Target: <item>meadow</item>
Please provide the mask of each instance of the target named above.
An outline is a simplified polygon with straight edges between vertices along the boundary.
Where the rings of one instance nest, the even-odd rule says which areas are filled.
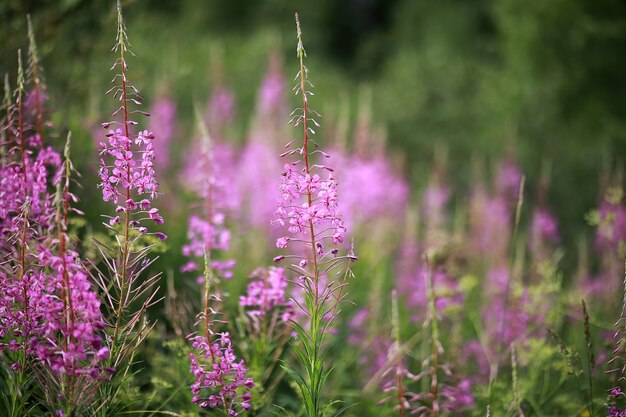
[[[580,201],[553,201],[564,194],[553,173],[564,173],[562,161],[542,158],[531,173],[523,171],[514,138],[493,153],[467,152],[433,140],[430,164],[417,167],[416,148],[393,148],[393,133],[377,113],[377,90],[366,84],[338,99],[318,94],[316,51],[307,48],[307,14],[294,16],[289,40],[267,36],[268,48],[254,50],[266,65],[247,68],[258,76],[231,89],[224,45],[212,44],[206,80],[194,83],[192,97],[182,102],[176,83],[164,78],[149,83],[137,63],[154,60],[133,42],[133,26],[125,21],[126,3],[110,5],[110,47],[92,52],[108,65],[88,67],[96,79],[110,77],[108,88],[76,75],[73,69],[51,75],[39,47],[37,21],[27,14],[14,17],[25,23],[24,45],[5,66],[0,129],[0,417],[45,416],[300,416],[304,417],[435,416],[626,416],[626,208],[622,162],[618,155],[579,187],[582,195],[593,181],[595,203],[579,217],[570,215]],[[71,91],[90,90],[104,105],[76,100],[46,80],[64,80]],[[251,108],[245,117],[237,111],[242,88]],[[567,229],[558,216],[565,213]]]

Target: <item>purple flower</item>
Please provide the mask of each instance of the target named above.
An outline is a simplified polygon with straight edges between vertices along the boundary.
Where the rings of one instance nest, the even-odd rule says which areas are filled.
[[[100,302],[97,294],[91,286],[88,276],[76,253],[71,251],[64,253],[63,258],[42,247],[39,254],[39,260],[43,266],[49,268],[50,274],[44,279],[50,287],[59,289],[59,293],[46,295],[39,302],[46,305],[41,314],[42,325],[40,329],[39,340],[35,348],[37,355],[54,373],[64,375],[87,375],[93,378],[102,378],[106,377],[101,363],[109,357],[109,348],[104,346],[102,333],[105,327],[105,323],[100,311]],[[69,295],[68,299],[63,299],[63,293]]]
[[[280,186],[281,196],[276,213],[276,223],[283,225],[288,225],[288,229],[296,238],[305,239],[311,227],[315,227],[323,231],[317,239],[320,244],[318,248],[322,248],[321,243],[328,240],[335,244],[342,242],[346,231],[338,211],[337,196],[337,184],[330,170],[324,179],[318,174],[311,175],[306,169],[300,170],[293,169],[291,164],[285,164]],[[287,246],[289,242],[284,237],[277,240],[277,246]]]
[[[266,270],[258,270],[250,276],[254,279],[248,284],[247,290],[245,295],[240,296],[239,303],[250,317],[255,318],[263,317],[269,314],[273,311],[281,311],[281,320],[285,323],[289,321],[293,314],[293,306],[287,294],[288,279],[284,269],[277,267],[271,267]]]
[[[409,186],[405,179],[395,173],[385,155],[380,155],[374,158],[366,159],[356,156],[347,156],[339,153],[338,164],[344,168],[338,176],[343,208],[342,213],[346,213],[345,224],[350,230],[361,228],[369,224],[368,222],[388,219],[394,220],[405,213],[409,195]]]
[[[512,158],[508,158],[500,162],[496,178],[496,189],[499,194],[507,197],[510,202],[515,203],[518,198],[520,183],[521,183],[522,173],[518,166]]]
[[[206,113],[207,124],[211,129],[219,134],[223,129],[226,126],[234,120],[236,113],[236,103],[235,96],[232,91],[223,86],[218,86],[213,92],[210,97]]]
[[[176,128],[176,104],[168,96],[163,96],[156,99],[150,110],[151,116],[149,120],[149,130],[155,133],[159,139],[154,142],[155,150],[155,157],[154,161],[161,173],[167,170],[170,164],[171,144]]]
[[[512,215],[511,210],[507,201],[504,197],[497,195],[490,195],[480,186],[476,188],[470,200],[469,213],[469,224],[468,249],[476,259],[487,259],[493,262],[498,263],[506,262],[508,254],[508,247],[510,239],[512,224]]]
[[[612,404],[609,408],[607,416],[610,417],[626,417],[626,409],[622,409]]]
[[[287,81],[282,72],[278,54],[271,54],[269,62],[270,69],[266,74],[262,82],[259,93],[259,111],[263,117],[268,117],[274,114],[282,115],[286,109],[285,95],[287,87]]]
[[[274,237],[278,232],[268,219],[271,219],[276,208],[276,202],[280,197],[279,187],[280,183],[279,179],[282,167],[279,159],[275,157],[277,151],[268,138],[264,138],[265,132],[253,134],[243,149],[237,164],[237,175],[236,192],[239,203],[236,214],[243,225],[264,231]]]
[[[461,414],[465,411],[470,410],[474,405],[474,398],[472,392],[472,382],[468,379],[462,379],[456,386],[444,385],[443,384],[441,392],[442,398],[442,408],[455,415]]]
[[[230,416],[238,416],[241,412],[251,408],[251,396],[249,390],[254,387],[254,381],[247,376],[247,370],[243,360],[237,361],[228,332],[213,335],[218,341],[210,341],[204,336],[190,336],[192,346],[195,352],[190,354],[190,370],[195,380],[191,387],[193,397],[192,402],[204,409],[208,408],[226,410]]]
[[[558,243],[560,239],[560,236],[558,228],[558,222],[554,216],[546,209],[542,208],[537,208],[533,214],[530,235],[530,240],[529,244],[532,252],[537,259],[541,259],[550,254],[545,252],[550,248],[550,246]]]
[[[139,216],[150,205],[149,201],[154,199],[158,192],[158,183],[153,163],[154,157],[153,141],[155,137],[150,131],[141,131],[133,138],[126,137],[121,129],[108,131],[106,141],[100,142],[100,153],[101,157],[99,174],[100,180],[99,186],[102,190],[103,200],[112,202],[116,204],[120,201],[124,201],[124,206],[118,206],[117,212],[124,212],[128,218]],[[163,219],[158,213],[158,209],[154,208],[147,212],[148,218],[159,224],[163,224]],[[130,225],[138,228],[142,219],[135,219]],[[121,220],[117,216],[109,222],[112,226]],[[135,201],[141,200],[139,206]]]

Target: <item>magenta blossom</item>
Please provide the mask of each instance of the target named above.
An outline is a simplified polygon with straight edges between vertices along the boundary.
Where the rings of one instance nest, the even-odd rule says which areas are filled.
[[[266,271],[262,270],[258,270],[250,276],[253,280],[249,284],[245,295],[240,296],[239,301],[240,305],[245,308],[248,315],[254,318],[262,318],[269,314],[271,311],[278,310],[282,311],[281,320],[286,323],[290,320],[293,314],[293,305],[289,298],[287,293],[288,279],[284,268],[275,267],[271,267]]]
[[[204,409],[218,409],[227,410],[228,416],[237,416],[242,412],[251,408],[251,395],[250,390],[255,386],[252,378],[247,377],[247,370],[243,360],[237,361],[228,332],[215,335],[217,342],[209,342],[205,336],[191,336],[192,346],[196,353],[190,353],[191,364],[190,369],[196,381],[191,386],[193,397],[192,402]]]
[[[103,200],[118,204],[116,210],[117,216],[110,219],[109,224],[114,225],[121,221],[120,216],[124,217],[130,227],[139,230],[146,220],[156,224],[163,224],[163,219],[157,208],[151,208],[152,201],[158,194],[158,183],[153,163],[154,157],[154,150],[153,141],[155,137],[150,131],[140,131],[134,139],[127,137],[120,128],[107,133],[108,140],[100,142],[100,153],[101,157],[99,175],[101,181],[98,186],[102,189]],[[143,228],[140,234],[145,234]]]
[[[151,116],[149,120],[149,130],[155,133],[158,138],[154,143],[155,151],[155,157],[154,161],[160,173],[168,169],[170,163],[171,145],[176,129],[176,103],[168,97],[162,96],[157,99],[153,104],[150,111]]]

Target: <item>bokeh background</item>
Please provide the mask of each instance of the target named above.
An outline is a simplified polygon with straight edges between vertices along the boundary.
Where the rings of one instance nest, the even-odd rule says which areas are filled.
[[[415,188],[424,186],[438,148],[448,154],[449,185],[463,196],[477,166],[489,172],[500,157],[513,155],[526,175],[528,194],[532,196],[540,178],[550,177],[549,203],[560,220],[566,253],[575,253],[578,238],[591,232],[583,217],[600,199],[602,179],[620,172],[626,148],[626,76],[626,3],[615,0],[501,0],[459,1],[372,0],[318,1],[255,0],[206,1],[133,0],[123,1],[130,38],[137,56],[130,62],[132,76],[148,103],[164,90],[176,100],[179,118],[177,140],[186,143],[193,130],[193,102],[205,103],[216,80],[235,91],[238,118],[228,137],[241,142],[249,125],[269,53],[277,53],[283,60],[286,75],[295,73],[294,11],[301,13],[312,78],[317,87],[317,106],[321,113],[335,114],[341,106],[350,119],[356,120],[364,102],[371,102],[372,124],[385,131],[390,151]],[[113,2],[86,0],[35,1],[29,0],[3,0],[0,4],[0,73],[15,73],[15,50],[27,47],[25,13],[32,14],[58,128],[73,130],[79,169],[95,161],[92,130],[112,108],[105,94],[112,55],[109,51],[116,33]],[[82,199],[98,200],[87,186]],[[185,148],[174,146],[174,153]]]
[[[336,157],[341,207],[347,207],[359,260],[353,268],[358,282],[349,286],[352,305],[345,306],[331,355],[337,368],[329,391],[362,403],[348,416],[380,415],[375,383],[367,383],[370,364],[382,368],[394,342],[390,339],[391,289],[399,289],[401,339],[420,345],[406,363],[418,370],[428,356],[429,340],[423,326],[426,304],[423,253],[435,247],[441,271],[435,278],[442,314],[447,359],[460,371],[451,378],[481,417],[494,396],[494,416],[509,412],[508,396],[513,390],[505,371],[492,392],[490,366],[509,359],[487,354],[508,308],[515,312],[510,331],[521,342],[519,382],[527,399],[544,398],[544,387],[555,395],[533,407],[550,415],[592,415],[574,411],[586,399],[573,375],[563,344],[585,348],[593,338],[599,362],[581,363],[580,370],[598,381],[588,394],[603,413],[609,381],[605,374],[614,321],[621,307],[620,293],[626,244],[623,165],[626,151],[626,2],[615,0],[312,0],[123,0],[123,10],[134,57],[129,59],[129,79],[142,91],[147,112],[163,99],[177,108],[170,127],[170,166],[158,172],[162,195],[157,201],[169,239],[154,249],[160,255],[149,271],[164,274],[159,293],[167,299],[148,312],[161,321],[140,355],[147,370],[137,376],[142,393],[160,392],[170,410],[189,410],[192,405],[184,382],[170,398],[171,381],[186,381],[190,377],[183,347],[200,299],[194,275],[182,272],[189,219],[201,205],[186,170],[194,162],[200,137],[196,119],[210,119],[213,100],[230,91],[235,105],[227,104],[229,120],[207,121],[227,155],[215,153],[223,183],[236,185],[235,202],[225,209],[234,244],[219,259],[237,258],[233,279],[225,282],[225,312],[246,317],[237,297],[245,292],[250,271],[269,265],[276,254],[275,231],[267,226],[275,206],[279,173],[268,174],[279,161],[277,149],[295,133],[286,126],[289,110],[280,107],[278,122],[261,111],[260,87],[276,68],[290,80],[297,70],[294,12],[301,14],[310,78],[315,84],[314,108],[326,117],[317,137]],[[18,49],[28,50],[26,14],[32,16],[47,85],[56,149],[61,149],[67,130],[73,133],[72,159],[83,176],[77,191],[86,220],[76,220],[85,259],[98,259],[91,237],[106,241],[101,214],[113,212],[97,188],[97,141],[102,139],[101,123],[110,120],[116,104],[104,91],[109,90],[116,29],[114,0],[0,0],[0,74],[8,73],[14,86]],[[293,386],[278,377],[276,403],[298,408]],[[517,167],[526,175],[521,223],[513,226],[519,183]],[[181,313],[168,304],[176,292],[190,305]],[[580,299],[589,301],[592,322],[581,315]],[[546,336],[545,328],[553,328],[566,341]],[[289,108],[298,107],[298,97],[289,94]],[[350,142],[344,150],[336,138]],[[559,376],[557,384],[543,375]],[[371,194],[379,201],[362,201]]]

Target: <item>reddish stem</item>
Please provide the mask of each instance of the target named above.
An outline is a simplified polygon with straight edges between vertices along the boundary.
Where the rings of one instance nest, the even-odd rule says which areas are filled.
[[[130,215],[127,203],[126,204],[124,230],[124,242],[122,252],[121,279],[119,300],[116,321],[113,338],[113,343],[115,343],[118,334],[124,303],[127,272],[128,244],[130,232]],[[122,100],[124,123],[124,133],[127,139],[126,150],[131,152],[130,132],[129,128],[127,90],[126,73],[126,64],[124,54],[125,48],[123,44],[120,47],[120,60],[122,84]],[[131,192],[131,167],[127,163],[126,170],[127,184],[125,187],[126,197],[126,201],[130,200]]]
[[[397,380],[398,390],[397,399],[399,407],[399,417],[404,417],[405,413],[404,398],[404,396],[403,377],[400,371],[400,365],[398,364],[397,376]]]
[[[66,311],[64,318],[70,329],[69,334],[72,335],[75,319],[75,314],[73,308],[71,296],[71,286],[66,257],[66,242],[68,238],[67,234],[67,230],[69,206],[69,175],[67,175],[65,181],[63,193],[62,212],[58,217],[58,223],[59,255],[62,265],[63,285],[62,296],[64,304],[64,311]],[[66,161],[66,172],[69,173],[69,161]],[[65,345],[67,349],[68,338],[65,338]]]
[[[305,171],[307,175],[310,175],[310,169],[308,151],[308,130],[307,126],[308,118],[308,102],[306,86],[305,70],[303,60],[303,50],[300,50],[299,54],[300,62],[300,88],[303,99],[303,111],[302,115],[303,131],[303,157],[305,165]],[[314,271],[314,285],[315,305],[319,303],[318,283],[319,275],[316,249],[315,232],[312,220],[309,218],[310,245],[311,243],[312,256]],[[312,203],[312,196],[310,187],[307,187],[306,195],[307,194],[308,207],[311,207]]]
[[[27,286],[24,284],[23,280],[26,273],[26,254],[27,242],[28,220],[29,207],[27,206],[25,209],[23,226],[21,242],[20,261],[21,273],[21,283],[23,291],[25,321],[28,326],[29,318],[29,299],[27,290]]]

